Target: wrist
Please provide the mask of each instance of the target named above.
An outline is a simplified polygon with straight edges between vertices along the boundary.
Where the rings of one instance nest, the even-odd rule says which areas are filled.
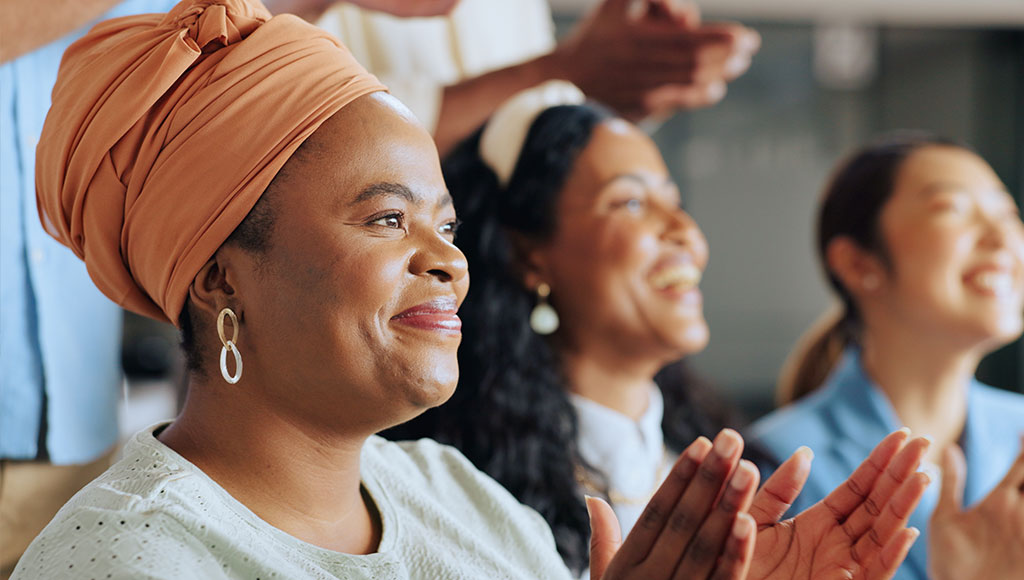
[[[535,77],[530,84],[535,85],[545,81],[554,79],[567,81],[578,85],[577,75],[573,74],[572,59],[569,51],[563,45],[559,45],[551,52],[538,58],[533,61],[534,66],[532,73]]]

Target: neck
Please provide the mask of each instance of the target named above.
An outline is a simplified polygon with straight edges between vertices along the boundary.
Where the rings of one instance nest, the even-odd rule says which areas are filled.
[[[179,418],[159,435],[160,440],[194,464],[263,520],[299,539],[327,549],[354,554],[375,553],[380,540],[381,523],[370,499],[361,489],[360,460],[362,446],[369,434],[326,435],[305,430],[301,422],[292,420],[250,396],[240,396],[237,386],[196,378],[190,384],[189,397]],[[261,393],[258,385],[248,384],[244,387],[251,393]]]
[[[623,414],[635,420],[639,419],[647,409],[650,397],[650,386],[662,363],[649,361],[641,362],[624,360],[612,357],[602,357],[588,356],[579,352],[563,352],[561,354],[569,385],[570,391]]]
[[[894,325],[879,332],[866,332],[862,342],[862,361],[865,371],[880,388],[892,404],[899,419],[917,435],[927,435],[934,440],[924,460],[938,463],[943,449],[960,438],[966,421],[968,388],[982,355],[974,350],[946,343],[939,337],[924,337],[917,333],[910,333],[900,326]]]

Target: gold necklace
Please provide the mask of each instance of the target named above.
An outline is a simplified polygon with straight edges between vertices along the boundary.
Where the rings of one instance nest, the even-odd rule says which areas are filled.
[[[612,505],[637,505],[642,506],[647,504],[661,484],[665,476],[667,449],[663,443],[660,459],[651,489],[645,495],[632,496],[623,494],[612,489],[608,489],[607,498]],[[597,483],[593,481],[591,474],[581,464],[577,463],[574,470],[577,483],[583,488],[585,493],[589,495],[602,496],[605,492],[598,487]]]

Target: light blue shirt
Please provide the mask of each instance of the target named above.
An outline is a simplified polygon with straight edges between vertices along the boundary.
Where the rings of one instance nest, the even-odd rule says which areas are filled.
[[[857,349],[848,349],[836,369],[819,391],[789,406],[773,412],[749,427],[749,439],[761,444],[780,462],[802,445],[808,445],[815,453],[810,478],[790,513],[797,513],[819,501],[845,480],[887,434],[903,426],[885,395],[864,373]],[[984,498],[1005,475],[1019,451],[1021,433],[1024,429],[1024,396],[990,387],[973,379],[968,390],[967,420],[960,443],[968,460],[964,500],[968,506]],[[938,498],[939,482],[934,479],[909,521],[922,532],[895,577],[899,580],[927,580],[927,539],[928,521]]]
[[[40,223],[35,200],[35,150],[49,105],[63,51],[90,28],[86,27],[59,40],[0,66],[0,459],[33,459],[45,455],[55,464],[85,463],[96,458],[115,443],[118,435],[117,405],[121,392],[120,342],[122,323],[121,310],[94,287],[81,260],[45,233]],[[121,3],[104,17],[166,11],[176,3],[166,0],[130,0]]]

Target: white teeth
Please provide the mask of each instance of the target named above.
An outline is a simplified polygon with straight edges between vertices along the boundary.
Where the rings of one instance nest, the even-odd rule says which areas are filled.
[[[692,264],[680,264],[658,270],[650,279],[651,284],[658,290],[665,290],[670,288],[681,291],[685,291],[695,287],[700,283],[702,274],[699,268]]]
[[[1010,294],[1013,290],[1013,279],[1008,273],[993,271],[986,271],[977,274],[971,278],[975,286],[999,296]]]

